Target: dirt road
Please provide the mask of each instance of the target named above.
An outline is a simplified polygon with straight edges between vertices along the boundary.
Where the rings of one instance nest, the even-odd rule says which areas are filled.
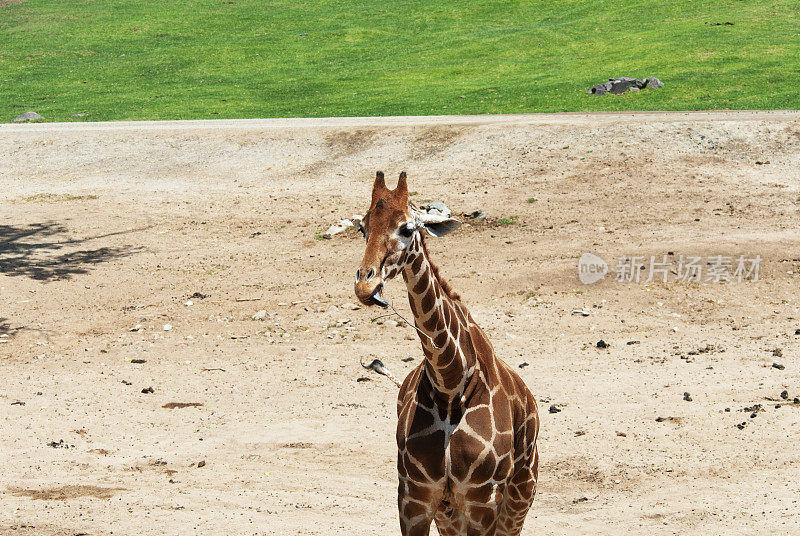
[[[542,413],[540,489],[523,533],[527,535],[598,534],[797,534],[800,527],[800,381],[800,112],[718,112],[427,118],[381,118],[0,126],[0,534],[14,536],[216,534],[397,535],[394,427],[396,386],[358,363],[377,356],[401,378],[421,360],[415,333],[374,309],[353,308],[352,276],[363,252],[363,240],[353,231],[325,241],[319,237],[332,222],[365,211],[375,169],[393,178],[406,169],[415,202],[443,200],[459,215],[481,207],[489,217],[429,243],[432,257],[493,339],[497,353],[517,369],[539,401]],[[758,261],[758,280],[680,282],[682,254],[711,275],[717,257]],[[578,256],[593,252],[609,264],[606,279],[589,286],[578,281]],[[384,293],[404,314],[409,312],[401,280]],[[619,258],[627,256],[645,267],[638,283]],[[668,268],[647,284],[652,256]]]

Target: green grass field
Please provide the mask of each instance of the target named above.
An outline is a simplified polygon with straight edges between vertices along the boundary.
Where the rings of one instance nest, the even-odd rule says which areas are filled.
[[[199,0],[180,1],[122,0],[0,0],[0,122],[8,121],[23,111],[36,110],[49,121],[326,116],[461,114],[618,110],[800,109],[800,3],[796,0],[657,0],[463,1],[397,0],[313,1]],[[667,87],[619,96],[587,96],[585,88],[619,75],[660,77]],[[69,118],[79,112],[92,114],[83,119]]]

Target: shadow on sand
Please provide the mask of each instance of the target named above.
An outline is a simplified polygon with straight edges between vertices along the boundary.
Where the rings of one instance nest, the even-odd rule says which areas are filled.
[[[97,239],[144,230],[145,228],[132,229],[83,239],[64,239],[63,235],[68,234],[68,229],[59,223],[46,222],[20,226],[0,225],[0,274],[8,276],[22,276],[45,282],[69,279],[75,275],[88,273],[92,266],[143,251],[142,247],[125,246],[121,247],[103,247],[92,249],[79,249],[86,243]]]

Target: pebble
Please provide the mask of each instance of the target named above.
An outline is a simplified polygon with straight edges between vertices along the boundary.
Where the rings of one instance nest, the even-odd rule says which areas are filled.
[[[799,328],[795,330],[795,335],[800,335],[800,328]]]
[[[193,306],[193,304],[192,300],[188,300],[183,304],[188,307]]]
[[[549,408],[549,413],[554,414],[562,411],[562,410],[554,405],[551,405]]]
[[[689,392],[684,392],[683,399],[684,401],[688,401],[690,402],[693,400]]]
[[[784,364],[774,363],[773,362],[772,367],[779,370],[784,370],[785,368]]]
[[[251,318],[257,321],[266,319],[267,315],[267,311],[263,309],[262,309],[253,314]]]
[[[172,325],[170,324],[164,324],[162,329],[165,331],[171,331],[172,329]]]
[[[781,357],[783,356],[782,349],[778,348],[777,348],[772,351],[772,355],[776,357]]]
[[[783,390],[780,394],[780,397],[785,400],[789,398],[787,390]]]
[[[146,394],[150,394],[154,393],[154,389],[152,387],[148,387],[141,390],[141,393]]]
[[[596,347],[599,348],[607,348],[611,345],[610,344],[601,339],[596,343]]]
[[[351,310],[359,310],[361,307],[355,304],[351,303],[346,303],[341,305],[341,308]]]
[[[519,368],[521,369],[526,367],[530,365],[529,364],[528,362],[523,362],[519,364]]]

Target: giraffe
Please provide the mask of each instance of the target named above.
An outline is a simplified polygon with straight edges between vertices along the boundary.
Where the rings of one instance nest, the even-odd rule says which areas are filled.
[[[521,378],[496,355],[484,331],[477,325],[457,293],[446,282],[431,261],[423,235],[442,236],[462,225],[457,220],[425,214],[409,201],[406,173],[401,173],[396,189],[387,189],[382,171],[376,173],[370,207],[358,227],[366,239],[366,251],[356,274],[355,294],[364,305],[389,306],[382,293],[385,283],[400,273],[406,284],[409,301],[425,358],[403,381],[398,395],[396,440],[398,448],[398,504],[402,536],[427,536],[434,521],[441,536],[469,535],[518,536],[534,497],[538,475],[538,454],[536,443],[540,423],[536,402]]]

